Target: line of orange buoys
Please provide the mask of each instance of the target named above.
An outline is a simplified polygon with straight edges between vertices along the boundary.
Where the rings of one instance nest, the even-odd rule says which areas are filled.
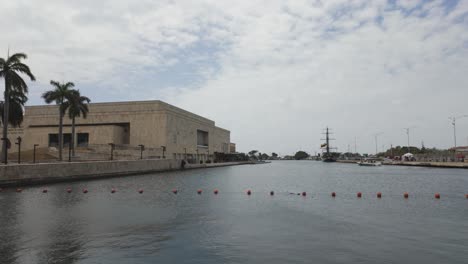
[[[409,199],[409,195],[408,191],[403,193],[403,198],[408,199]],[[439,193],[435,193],[434,196],[435,199],[441,199],[441,194]],[[296,194],[298,195],[302,195],[304,198],[308,194],[304,191]],[[356,195],[357,198],[362,198],[363,195],[362,192],[357,192]],[[380,192],[376,192],[376,197],[380,199],[382,198],[382,193]],[[19,193],[23,192],[23,188],[17,188],[16,187],[15,192]],[[248,189],[245,193],[249,196],[253,194],[252,190]],[[170,191],[174,194],[178,194],[179,190],[177,189],[173,189]],[[216,195],[220,193],[218,189],[214,189],[212,193]],[[331,192],[331,197],[335,198],[337,196],[337,192]],[[200,195],[203,193],[202,189],[199,189],[195,192]],[[68,193],[72,193],[72,189],[67,187],[66,192]],[[114,188],[112,188],[110,192],[112,193],[116,193],[118,191]],[[145,191],[142,188],[136,191],[141,194]],[[40,192],[44,193],[48,193],[48,189],[45,188]],[[269,192],[270,196],[274,196],[275,192],[273,190]],[[89,192],[86,188],[81,191],[85,194]],[[463,196],[467,199],[468,199],[468,193]],[[5,190],[2,188],[0,188],[0,192],[2,192]],[[295,194],[297,193],[288,193],[291,194]]]

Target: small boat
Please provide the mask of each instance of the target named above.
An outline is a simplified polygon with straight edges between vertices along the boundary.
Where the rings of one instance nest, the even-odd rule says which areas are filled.
[[[382,164],[381,162],[377,160],[367,159],[365,160],[363,160],[356,163],[360,166],[381,166]]]

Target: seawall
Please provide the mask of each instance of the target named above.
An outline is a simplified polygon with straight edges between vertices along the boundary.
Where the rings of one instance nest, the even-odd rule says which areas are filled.
[[[134,175],[141,174],[168,171],[181,170],[181,160],[167,160],[130,160],[108,161],[76,162],[47,163],[33,164],[13,164],[0,166],[0,187],[42,184],[57,182],[72,181],[113,177]],[[225,163],[199,164],[186,164],[185,169],[209,168],[235,165],[250,164],[247,162],[229,162]]]

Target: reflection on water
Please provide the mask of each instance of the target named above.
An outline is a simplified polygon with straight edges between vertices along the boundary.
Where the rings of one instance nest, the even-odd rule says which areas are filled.
[[[5,263],[15,263],[17,258],[16,252],[18,251],[19,244],[19,240],[21,236],[21,230],[18,229],[16,225],[18,217],[18,206],[22,201],[22,195],[2,195],[0,192],[0,254],[2,261],[5,261]]]
[[[326,164],[311,161],[295,162],[290,161],[254,166],[241,166],[167,173],[62,184],[49,186],[49,193],[43,195],[40,188],[26,188],[21,195],[10,190],[0,193],[0,255],[5,263],[241,263],[249,262],[258,263],[343,263],[416,262],[466,263],[468,254],[468,201],[463,196],[468,190],[468,179],[466,170],[452,170],[394,167],[366,168],[345,164]],[[442,200],[433,199],[434,192],[442,193]],[[307,191],[307,197],[288,194]],[[410,199],[402,199],[403,192],[410,192]],[[180,191],[176,196],[169,191],[174,187]],[[375,197],[376,192],[383,192],[382,200]],[[363,199],[355,198],[358,191],[363,193]],[[254,191],[250,197],[244,193],[247,189]],[[329,197],[332,190],[338,194],[336,198]],[[196,189],[204,189],[203,195],[196,194]],[[65,192],[67,187],[74,188],[71,194]],[[117,188],[117,193],[111,195],[110,188]],[[216,188],[220,190],[219,196],[211,192]],[[89,189],[88,195],[81,192],[82,188]],[[137,192],[141,187],[146,191],[142,195]],[[276,191],[274,196],[269,195],[270,190]]]

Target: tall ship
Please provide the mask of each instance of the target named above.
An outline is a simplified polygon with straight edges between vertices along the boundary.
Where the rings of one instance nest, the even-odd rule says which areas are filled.
[[[331,133],[329,128],[327,126],[323,134],[325,135],[325,139],[321,139],[326,141],[324,142],[326,143],[321,144],[322,154],[322,161],[325,162],[334,162],[336,161],[339,154],[331,150],[336,150],[337,149],[330,146],[330,141],[335,139],[330,138]]]

